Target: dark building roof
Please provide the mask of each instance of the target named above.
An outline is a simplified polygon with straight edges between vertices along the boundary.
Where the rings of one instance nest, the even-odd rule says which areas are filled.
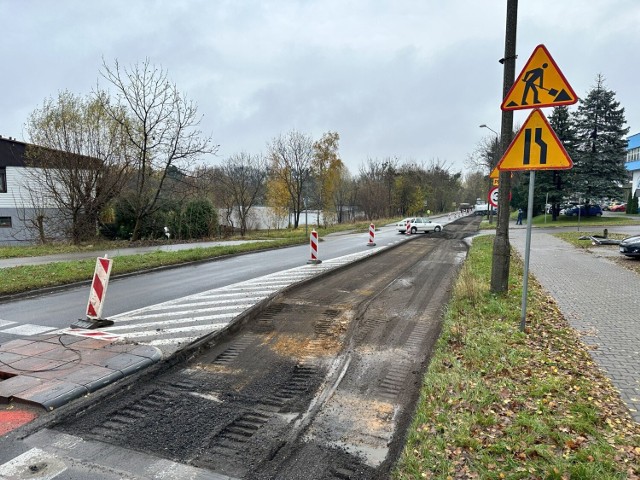
[[[27,144],[13,139],[0,136],[0,167],[23,167],[27,164],[25,162],[26,158],[25,155]]]

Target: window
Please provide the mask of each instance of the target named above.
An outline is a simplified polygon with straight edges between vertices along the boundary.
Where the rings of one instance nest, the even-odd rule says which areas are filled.
[[[12,226],[11,217],[0,217],[0,228],[11,228]]]
[[[6,193],[7,191],[6,176],[6,168],[4,167],[0,167],[0,193]]]

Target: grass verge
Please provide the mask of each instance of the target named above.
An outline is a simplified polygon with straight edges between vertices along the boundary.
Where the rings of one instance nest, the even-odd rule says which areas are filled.
[[[592,361],[585,347],[560,313],[553,299],[547,296],[536,281],[530,281],[526,333],[519,332],[522,266],[518,258],[512,258],[508,293],[497,297],[490,292],[492,237],[476,237],[458,281],[444,321],[443,330],[424,380],[419,403],[403,454],[393,475],[393,479],[616,479],[637,478],[640,473],[640,425],[632,421],[617,392]]]
[[[55,254],[89,252],[93,251],[100,252],[115,249],[126,249],[127,247],[167,245],[169,242],[162,239],[132,243],[121,240],[112,241],[102,240],[86,244],[78,245],[62,242],[54,242],[43,245],[22,245],[0,246],[0,259],[8,258],[33,257]],[[308,236],[311,229],[316,228],[320,236],[346,231],[367,232],[369,228],[370,222],[358,222],[354,223],[346,223],[317,228],[310,224],[307,230],[304,226],[294,229],[262,230],[250,231],[243,237],[237,236],[207,239],[206,241],[224,240],[278,240],[282,239],[291,240],[295,239],[301,243],[308,240]],[[393,219],[380,219],[378,225],[382,225],[393,222]],[[186,241],[177,240],[170,243],[187,243]],[[198,242],[193,241],[195,248]]]
[[[262,242],[237,245],[221,246],[201,248],[196,242],[193,249],[171,252],[156,251],[145,254],[119,255],[113,266],[112,275],[136,272],[159,267],[216,258],[221,256],[302,244],[309,241],[308,233],[314,227],[310,224],[307,233],[304,228],[252,232],[244,237],[227,238],[226,240],[263,240]],[[91,279],[95,266],[95,259],[29,266],[22,266],[2,269],[0,277],[0,295],[14,294],[36,289],[63,285],[75,282]],[[124,250],[132,244],[125,242],[102,242],[94,244],[79,246],[64,244],[56,244],[37,246],[20,246],[0,247],[0,258],[10,258],[46,255],[56,253],[70,253],[91,251],[102,252],[106,250],[119,248]],[[321,241],[324,235],[346,231],[368,232],[370,223],[365,221],[349,224],[341,224],[318,229]],[[391,220],[379,220],[382,226]]]
[[[302,243],[303,239],[299,237],[229,246],[219,246],[204,248],[196,248],[173,252],[158,251],[142,254],[118,256],[113,264],[112,275],[136,272],[159,267],[215,258],[227,255],[294,245]],[[62,285],[91,279],[96,263],[95,259],[51,263],[40,265],[11,267],[2,269],[0,277],[0,295],[13,294],[35,289]]]
[[[593,227],[599,227],[604,228],[611,226],[640,225],[640,216],[636,215],[629,215],[598,217],[582,217],[579,221],[577,216],[569,217],[562,215],[559,216],[556,221],[552,221],[552,216],[547,213],[546,220],[544,215],[534,216],[532,220],[532,226],[548,228],[561,227],[574,227],[578,228]],[[485,216],[482,222],[479,229],[495,229],[498,221],[494,218],[490,224]],[[513,212],[510,216],[510,220],[515,222],[517,213]],[[523,226],[527,226],[527,220],[523,219]]]

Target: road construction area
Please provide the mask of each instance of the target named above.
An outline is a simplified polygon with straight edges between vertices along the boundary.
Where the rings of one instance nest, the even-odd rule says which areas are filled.
[[[403,446],[431,349],[439,334],[443,310],[468,247],[463,239],[476,233],[478,220],[467,216],[449,225],[443,232],[418,236],[392,249],[281,294],[258,312],[251,313],[225,334],[189,353],[182,352],[148,370],[56,411],[23,441],[40,453],[41,473],[64,463],[65,471],[46,478],[137,478],[144,473],[150,478],[345,479],[386,479]],[[180,476],[153,477],[148,469],[162,469],[163,474]]]

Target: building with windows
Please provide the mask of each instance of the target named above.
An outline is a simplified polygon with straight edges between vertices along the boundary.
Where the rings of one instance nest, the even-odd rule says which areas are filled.
[[[18,218],[19,214],[17,205],[22,204],[21,200],[23,193],[18,185],[22,184],[24,180],[23,175],[25,171],[25,156],[26,144],[17,141],[11,137],[7,138],[0,136],[0,244],[9,242],[19,240],[20,236],[17,232],[20,230]]]
[[[34,181],[40,170],[29,166],[27,155],[28,144],[19,141],[14,138],[0,136],[0,245],[14,244],[20,242],[31,242],[43,235],[49,238],[55,237],[53,228],[46,226],[41,221],[38,225],[38,219],[46,218],[60,225],[62,220],[56,208],[38,190]]]
[[[629,137],[628,138],[628,142],[626,162],[626,168],[632,176],[631,187],[631,194],[637,197],[640,197],[640,132]]]

